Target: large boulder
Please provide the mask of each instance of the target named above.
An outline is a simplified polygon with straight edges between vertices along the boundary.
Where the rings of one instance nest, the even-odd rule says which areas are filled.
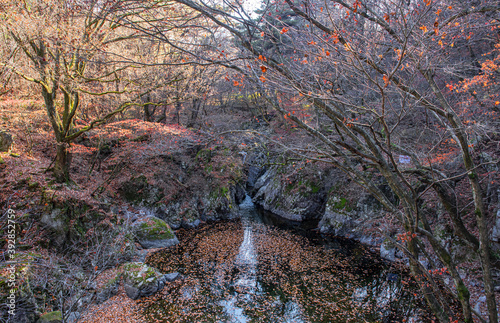
[[[327,192],[330,184],[321,179],[322,175],[315,174],[293,180],[287,181],[280,176],[280,170],[276,168],[269,168],[256,182],[253,189],[257,191],[253,198],[253,202],[260,205],[266,210],[271,212],[283,218],[294,221],[298,221],[315,220],[320,219],[324,211]]]
[[[154,268],[139,262],[132,262],[124,265],[123,278],[125,291],[128,297],[134,300],[143,297],[151,296],[161,290],[164,286],[166,281],[172,277],[163,275]]]
[[[133,223],[133,229],[137,239],[139,243],[142,247],[146,249],[161,248],[165,248],[170,247],[179,243],[179,241],[170,227],[166,222],[160,219],[153,216],[146,216],[146,217],[139,219]]]
[[[13,138],[11,134],[7,132],[3,131],[0,131],[0,152],[7,152],[11,149],[13,142]]]

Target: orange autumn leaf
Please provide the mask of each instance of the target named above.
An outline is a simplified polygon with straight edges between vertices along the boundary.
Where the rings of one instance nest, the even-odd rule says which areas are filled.
[[[420,29],[425,33],[427,33],[428,30],[426,26],[421,26]]]
[[[260,68],[264,74],[267,70],[267,67],[262,65],[261,64]]]
[[[260,78],[260,79],[263,83],[267,80],[266,79],[263,74]]]
[[[383,80],[385,84],[385,87],[387,87],[389,83],[389,78],[385,73],[383,76]]]
[[[289,31],[289,29],[285,27],[284,26],[280,32],[280,34],[283,34]]]

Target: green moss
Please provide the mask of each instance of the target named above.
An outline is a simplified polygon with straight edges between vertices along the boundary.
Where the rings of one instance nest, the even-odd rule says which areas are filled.
[[[5,163],[4,159],[0,156],[0,164],[4,164]]]
[[[463,283],[464,282],[460,282],[458,286],[457,287],[458,296],[460,300],[467,300],[470,298],[470,294],[467,288]]]
[[[229,200],[230,200],[230,196],[229,195],[230,189],[226,187],[219,187],[218,189],[212,190],[209,196],[212,199],[217,199],[221,197],[225,197]]]
[[[144,264],[140,263],[132,262],[134,263],[128,263],[124,265],[124,273],[123,273],[126,277],[126,279],[132,280],[134,284],[140,285],[146,283],[147,281],[158,277],[158,273],[155,269]]]
[[[175,237],[169,226],[163,221],[159,219],[153,217],[148,219],[148,222],[144,222],[140,224],[140,229],[137,235],[141,238],[155,239],[156,240],[171,239]]]
[[[122,275],[122,273],[117,274],[114,278],[113,278],[107,281],[104,286],[105,286],[105,288],[111,287],[112,286],[118,284],[119,281]]]
[[[54,312],[50,312],[41,316],[39,322],[43,322],[43,323],[47,322],[58,321],[62,321],[62,315],[61,311],[52,311]]]
[[[346,198],[340,197],[342,198],[336,199],[338,200],[329,201],[329,205],[332,210],[341,211],[339,210],[344,210],[348,212],[352,211],[352,207],[349,202]]]
[[[320,191],[320,187],[312,183],[310,183],[311,192],[314,194],[318,193]]]

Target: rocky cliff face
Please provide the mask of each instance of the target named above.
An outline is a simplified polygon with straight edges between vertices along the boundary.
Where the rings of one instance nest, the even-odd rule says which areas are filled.
[[[254,186],[254,194],[253,201],[269,211],[286,219],[294,221],[316,220],[320,219],[324,211],[328,187],[325,182],[327,175],[320,172],[307,178],[304,176],[297,176],[297,178],[289,179],[282,176],[282,169],[275,167],[271,167],[262,176],[258,178]]]
[[[91,134],[81,143],[90,147],[95,146],[95,141],[99,140],[100,149],[96,158],[102,158],[98,167],[109,173],[117,173],[116,178],[106,188],[108,193],[118,198],[114,202],[124,201],[126,206],[131,205],[142,210],[149,215],[153,215],[164,220],[174,229],[181,227],[190,228],[204,221],[233,218],[238,216],[238,203],[244,199],[245,191],[240,183],[244,182],[243,165],[243,158],[239,153],[238,145],[221,145],[187,129],[136,121],[137,122],[123,122],[118,125],[120,132],[108,127],[99,130],[99,139],[95,139]]]
[[[381,249],[381,255],[387,259],[394,260],[398,254],[395,249],[386,243],[382,233],[379,229],[382,209],[380,204],[373,198],[339,171],[332,168],[324,168],[314,165],[305,170],[295,173],[292,167],[270,167],[250,185],[252,187],[253,201],[264,209],[286,219],[294,221],[317,221],[317,229],[322,233],[352,238],[361,242]],[[259,173],[255,169],[252,173]]]

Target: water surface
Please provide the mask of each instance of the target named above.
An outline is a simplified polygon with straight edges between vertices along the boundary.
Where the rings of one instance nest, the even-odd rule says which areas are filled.
[[[409,278],[384,262],[361,245],[348,240],[325,236],[321,237],[316,233],[312,236],[296,230],[282,222],[278,226],[273,219],[258,211],[248,196],[240,206],[241,220],[237,221],[207,224],[193,230],[179,230],[178,235],[181,243],[173,248],[157,253],[148,258],[148,262],[166,273],[176,271],[183,275],[185,279],[168,284],[160,294],[143,301],[144,314],[152,322],[354,322],[391,322],[412,321],[423,305]]]

